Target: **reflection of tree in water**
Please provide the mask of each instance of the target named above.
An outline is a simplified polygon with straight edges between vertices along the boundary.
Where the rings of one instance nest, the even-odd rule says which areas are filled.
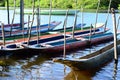
[[[117,62],[114,62],[114,67],[113,76],[113,80],[116,80],[116,78],[118,67],[117,68],[118,64],[118,60]]]
[[[49,75],[45,78],[50,77],[51,77],[52,70],[51,67],[52,63],[50,59],[50,57],[41,55],[36,55],[34,56],[33,56],[25,61],[25,64],[21,65],[21,70],[18,70],[18,73],[16,70],[16,78],[21,79],[27,79],[25,78],[33,80],[38,80],[46,77],[42,75]]]
[[[65,80],[92,80],[92,78],[95,74],[97,72],[93,71],[73,71],[73,70],[69,73],[68,74],[64,79]]]
[[[38,56],[30,58],[26,63],[27,64],[23,65],[22,66],[23,69],[28,69],[33,67],[31,66],[37,65],[41,65],[39,64],[45,63],[43,62],[50,59],[45,56],[38,55]]]
[[[9,71],[9,67],[7,66],[0,66],[0,77],[4,77],[11,76],[8,74],[4,72],[7,72]]]
[[[64,80],[93,80],[93,77],[96,76],[96,71],[97,73],[101,70],[100,68],[94,71],[74,71],[72,70],[70,73],[67,74],[67,76],[64,78]],[[113,70],[113,76],[112,76],[112,80],[119,80],[119,78],[118,78],[119,76],[118,76],[119,74],[118,74],[118,63],[114,63],[114,65],[111,65],[114,66],[114,70]],[[103,79],[105,79],[103,78]],[[101,73],[100,74],[101,74]],[[103,76],[102,76],[103,77]]]
[[[44,80],[45,79],[46,80],[51,79],[49,80],[54,80],[52,79],[53,75],[52,77],[53,72],[52,74],[52,67],[51,69],[52,64],[51,61],[45,61],[44,63],[39,65],[38,64],[34,65],[36,64],[32,65],[27,66],[29,65],[24,66],[24,69],[21,69],[21,72],[20,69],[17,73],[16,71],[16,78],[18,79],[22,79],[25,80],[23,79],[37,80]]]
[[[51,74],[53,74],[52,69],[53,71],[52,66],[53,63],[50,58],[52,57],[48,55],[30,55],[26,56],[22,55],[14,55],[10,56],[6,58],[6,56],[2,58],[0,56],[0,62],[4,62],[1,64],[0,65],[2,71],[0,71],[0,75],[1,77],[4,76],[6,73],[7,77],[2,77],[4,78],[8,78],[14,80],[20,80],[24,79],[22,80],[26,79],[37,80],[41,79],[42,80],[47,78],[52,80],[53,75]],[[47,76],[47,77],[44,76],[48,75]],[[5,65],[2,65],[3,64]],[[5,66],[6,65],[8,66]],[[0,79],[1,80],[1,78]]]
[[[2,58],[0,58],[0,76],[2,77],[4,77],[11,76],[5,72],[9,72],[9,62],[8,62]]]
[[[23,61],[26,59],[27,61],[27,58],[30,58],[29,54],[27,57],[23,56],[11,56],[5,55],[7,56],[0,56],[0,77],[8,77],[8,79],[10,75],[11,76],[13,77],[15,72],[16,75],[16,73],[20,73],[18,72],[22,70],[21,69],[19,66],[19,68],[15,66],[18,64],[22,64],[20,62],[20,60],[24,60]],[[1,80],[1,79],[0,78],[0,80]]]

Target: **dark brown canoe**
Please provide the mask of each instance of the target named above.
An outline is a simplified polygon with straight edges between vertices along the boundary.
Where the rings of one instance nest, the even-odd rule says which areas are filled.
[[[114,48],[113,47],[114,43],[112,43],[108,45],[95,52],[89,54],[78,59],[68,60],[70,59],[64,59],[58,58],[60,59],[55,59],[52,61],[64,64],[70,67],[71,69],[76,70],[91,70],[97,68],[99,68],[105,64],[111,61],[114,57]],[[120,40],[117,41],[118,53],[120,53]]]

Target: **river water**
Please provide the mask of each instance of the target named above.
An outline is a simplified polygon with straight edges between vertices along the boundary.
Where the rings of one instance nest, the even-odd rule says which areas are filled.
[[[62,57],[62,55],[52,56],[48,55],[50,56],[44,55],[46,56],[40,55],[24,55],[24,53],[21,53],[21,55],[10,55],[0,56],[0,80],[104,80],[120,80],[120,56],[119,58],[117,68],[118,69],[114,68],[115,64],[114,65],[114,60],[110,61],[110,63],[109,63],[97,70],[84,72],[85,71],[73,71],[68,67],[62,64],[56,63],[55,64],[52,60],[53,58]],[[65,56],[68,58],[79,58],[79,57],[90,53],[99,49],[105,45],[110,43],[103,43],[105,44],[101,44],[90,47],[92,48],[79,49],[78,51],[71,52]],[[94,24],[95,22],[96,13],[92,12],[84,12],[84,23],[88,24],[86,26],[91,25],[89,24]],[[62,27],[65,16],[63,15],[59,16],[55,15],[56,16],[52,15],[51,20],[52,21],[62,21],[62,24],[55,28],[59,28]],[[5,10],[0,10],[0,21],[1,21],[5,24],[7,24],[7,11]],[[107,13],[98,13],[98,22],[103,23],[106,21]],[[47,15],[41,15],[41,24],[44,24],[49,22],[49,16]],[[110,13],[108,22],[107,27],[110,28],[110,31],[113,32],[112,22],[112,18]],[[68,16],[68,19],[67,26],[72,26],[74,22],[74,16]],[[20,18],[19,14],[17,14],[16,13],[14,22],[19,23],[19,18]],[[81,13],[78,13],[77,23],[81,23]],[[13,10],[10,10],[10,20],[12,21]],[[25,15],[25,20],[27,23],[28,17],[28,15]],[[117,21],[118,19],[119,14],[117,12],[116,17]],[[35,18],[34,25],[36,25],[36,20]],[[31,14],[31,18],[32,20],[32,16]],[[42,54],[44,54],[43,52]]]

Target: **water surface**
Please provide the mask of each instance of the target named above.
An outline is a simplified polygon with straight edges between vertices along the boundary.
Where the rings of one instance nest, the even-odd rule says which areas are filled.
[[[24,52],[20,54],[22,55],[12,55],[0,56],[0,80],[104,80],[119,80],[120,78],[119,74],[120,76],[120,56],[119,58],[117,67],[117,71],[113,60],[109,63],[97,70],[93,71],[83,72],[85,71],[73,71],[68,67],[62,64],[56,63],[55,64],[52,60],[53,58],[62,57],[62,55],[53,56],[41,55],[29,55],[29,54],[24,56]],[[79,57],[90,53],[91,52],[95,51],[102,47],[106,45],[107,44],[101,44],[99,45],[93,46],[92,48],[80,49],[77,51],[72,52],[67,55],[66,54],[67,58],[79,58]],[[93,24],[95,23],[95,19],[96,13],[84,12],[84,23],[86,23],[88,27],[88,25]],[[65,17],[64,15],[60,16],[52,15],[51,21],[62,21],[62,24],[55,28],[61,28],[63,25],[63,21]],[[7,11],[5,10],[0,10],[0,21],[4,22],[4,24],[7,24]],[[103,23],[106,21],[107,13],[99,13],[98,16],[98,22]],[[44,24],[49,22],[49,16],[47,15],[41,15],[41,24]],[[67,26],[72,26],[74,22],[74,16],[68,16]],[[112,19],[111,15],[110,13],[108,22],[107,27],[111,29],[110,31],[113,32]],[[13,22],[19,23],[19,18],[20,18],[19,14],[16,14],[15,17],[15,21]],[[81,23],[81,13],[78,13],[77,23]],[[10,21],[12,20],[13,10],[10,10]],[[29,15],[25,15],[25,20],[27,23],[28,16]],[[115,19],[118,19],[119,14],[116,14],[117,18]],[[35,18],[34,25],[36,25],[36,20]],[[32,16],[31,14],[31,18],[32,20]],[[26,24],[25,26],[27,26]],[[43,52],[42,54],[44,54]],[[50,54],[52,54],[51,52]]]

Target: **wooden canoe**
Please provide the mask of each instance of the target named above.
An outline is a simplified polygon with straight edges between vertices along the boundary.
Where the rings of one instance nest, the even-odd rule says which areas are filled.
[[[6,37],[5,39],[6,41],[5,42],[6,44],[17,43],[28,41],[27,37],[26,35],[24,39],[23,40],[23,36],[16,36],[14,37],[9,37],[11,38],[7,37],[9,38]],[[74,35],[77,35],[75,36],[79,35],[83,35],[83,33],[85,37],[86,33],[88,35],[87,33],[91,32],[90,31],[90,27],[83,27],[83,30],[80,29],[82,28],[75,29],[75,31]],[[96,30],[95,29],[93,25],[92,31],[95,30],[96,34],[98,32],[99,34],[100,31],[103,32],[104,28],[103,29],[104,24],[99,24],[101,25],[97,25]],[[46,34],[41,34],[40,38],[42,39],[45,38],[49,38],[55,36],[59,36],[60,34],[59,33],[55,34],[48,34],[44,33]],[[32,36],[31,40],[36,40],[37,39],[36,35],[32,35]],[[69,30],[71,29],[67,30],[66,34],[71,34],[71,30]],[[2,39],[0,42],[0,45],[4,44],[3,43]],[[110,29],[106,28],[106,32],[107,31]],[[31,42],[32,41],[30,41],[30,42]]]
[[[52,61],[64,64],[70,67],[71,69],[76,70],[82,70],[80,71],[87,70],[91,70],[97,68],[99,68],[109,62],[114,58],[114,48],[113,47],[114,43],[111,43],[109,44],[97,51],[89,54],[85,56],[81,57],[78,59],[70,59],[72,60],[67,59],[63,59],[59,58],[60,59],[55,59]],[[120,38],[117,42],[118,54],[120,53]]]
[[[26,51],[28,51],[27,48],[25,48],[21,46],[18,44],[19,45],[15,44],[10,44],[9,46],[9,44],[5,46],[0,46],[0,55],[8,55],[12,53],[23,53],[24,51],[24,54],[29,52]]]
[[[14,53],[23,52],[21,51],[28,53],[30,51],[31,53],[31,50],[28,49],[31,49],[30,46],[34,45],[38,44],[37,43],[37,41],[41,44],[48,43],[48,42],[61,41],[61,39],[63,43],[64,35],[56,35],[58,36],[54,36],[47,38],[45,38],[38,40],[33,40],[28,43],[28,42],[22,42],[18,44],[16,43],[5,45],[6,46],[2,48],[1,46],[0,52],[4,53],[8,52],[7,53],[11,52],[9,53]],[[81,31],[75,32],[75,36],[78,38],[79,36],[83,36],[81,37],[86,36],[87,36],[91,33],[90,32],[89,30],[84,30],[86,31]],[[99,27],[98,29],[97,27],[95,31],[97,31],[94,33],[99,34],[104,32],[100,29],[104,27]],[[67,38],[70,39],[71,39],[72,34],[71,36],[71,34],[67,34],[66,36],[66,40]],[[86,44],[87,44],[87,42],[83,42]],[[85,45],[82,45],[80,42],[81,46],[83,46]],[[30,45],[28,47],[27,43],[28,44]],[[94,30],[93,28],[92,33]],[[39,53],[39,50],[38,51]]]
[[[81,30],[81,28],[82,26],[84,30],[85,29],[89,29],[90,27],[91,26],[85,27],[84,26],[87,24],[83,23],[84,24],[79,23],[77,25],[76,23],[75,29]],[[69,31],[67,30],[72,31],[73,26],[68,26],[70,27],[66,27],[66,32],[67,32]],[[63,32],[64,30],[64,28],[59,28],[61,29],[55,29],[51,31],[56,31]]]
[[[64,37],[63,33],[62,35],[60,35],[49,37],[44,39],[40,39],[39,42],[39,43],[50,42],[48,41],[53,41],[61,39],[65,38]],[[84,30],[79,30],[75,31],[74,35],[75,37],[80,36],[85,36],[90,34],[90,28],[87,29],[86,27]],[[103,33],[104,29],[102,24],[101,26],[99,26],[95,29],[96,28],[92,28],[91,32],[94,32],[95,30],[95,34],[98,34]],[[31,40],[29,43],[29,45],[33,45],[37,43],[38,40]],[[70,32],[66,32],[67,36],[66,34],[66,39],[69,35],[70,38],[72,35]],[[27,42],[23,42],[22,44],[27,44]],[[106,32],[107,31],[110,29],[106,28]]]
[[[12,25],[13,28],[20,27],[20,23],[16,23],[12,24],[4,24],[4,28],[10,28]],[[29,23],[27,22],[23,23],[25,24]],[[0,27],[1,29],[1,24]]]
[[[37,40],[33,40],[33,41],[28,42],[30,43],[26,42],[16,43],[7,44],[4,46],[0,46],[0,52],[2,56],[2,54],[11,53],[24,53],[22,52],[27,53],[29,52],[29,48],[23,47],[25,46],[29,46],[26,44],[30,44],[28,45],[30,46],[34,44],[37,44]],[[49,42],[50,41],[63,39],[64,37],[64,35],[58,35],[56,36],[51,37],[47,38],[41,39],[40,38],[39,43]],[[66,38],[71,36],[67,35],[66,34]]]
[[[68,10],[52,10],[51,13],[51,15],[65,15],[67,11]],[[42,10],[40,13],[40,14],[45,15],[49,15],[49,10]],[[68,15],[75,15],[75,12],[76,10],[69,10],[68,13]],[[79,12],[77,9],[77,13]]]
[[[50,29],[48,29],[48,24],[44,25],[40,25],[42,26],[40,31],[38,32],[44,33],[48,31],[48,30],[52,30],[53,29],[61,23],[61,21],[59,22],[54,21],[50,23]],[[23,30],[21,29],[15,29],[17,30],[14,29],[11,33],[12,36],[19,36],[23,35]],[[37,33],[36,28],[37,30],[36,26],[33,26],[31,32],[32,34]],[[28,34],[28,29],[26,28],[24,28],[24,35]],[[5,37],[10,37],[10,32],[5,32]],[[2,37],[2,33],[0,33],[0,39]],[[43,28],[43,26],[44,26],[44,27]]]
[[[67,10],[52,10],[51,13],[51,15],[66,15]],[[42,15],[49,15],[50,10],[41,10],[40,13]],[[76,10],[69,10],[68,15],[75,15],[75,12]],[[32,11],[28,10],[27,10],[23,13],[28,14],[32,14]],[[77,9],[77,13],[79,12]],[[19,13],[19,11],[16,12]]]
[[[70,38],[66,39],[66,50],[67,52],[76,50],[81,48],[86,47],[97,44],[102,43],[104,42],[113,40],[113,34],[111,33],[101,33],[103,34],[98,34],[92,35],[90,41],[87,37],[86,39],[86,35],[85,37],[79,37],[72,39],[74,38]],[[40,53],[62,53],[63,52],[64,44],[64,40],[58,40],[56,41],[48,42],[41,44],[43,43],[39,44],[36,44],[29,46],[26,47],[32,50],[31,51],[37,52]]]

